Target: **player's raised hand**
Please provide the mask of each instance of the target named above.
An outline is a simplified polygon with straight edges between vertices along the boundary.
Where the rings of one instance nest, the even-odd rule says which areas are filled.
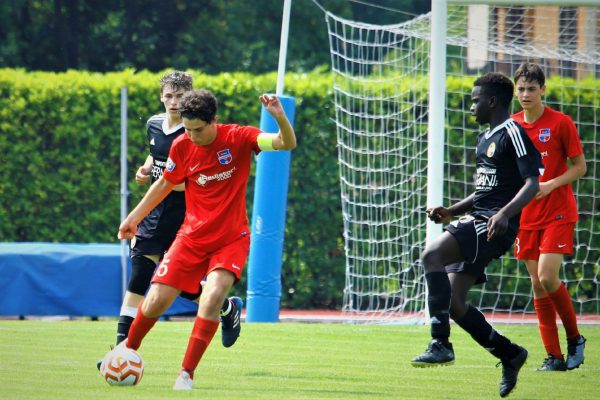
[[[452,214],[447,208],[441,207],[436,207],[432,208],[428,208],[426,211],[428,218],[437,224],[442,223],[446,224],[450,222],[452,218]]]
[[[264,94],[259,97],[261,102],[265,107],[269,113],[275,117],[279,116],[284,115],[284,111],[280,101],[276,96],[272,96]]]
[[[136,182],[138,185],[142,185],[147,184],[150,180],[150,174],[149,176],[150,171],[148,170],[143,166],[137,170],[135,178]]]

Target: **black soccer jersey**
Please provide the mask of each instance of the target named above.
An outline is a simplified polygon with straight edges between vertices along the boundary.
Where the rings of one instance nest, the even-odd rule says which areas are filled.
[[[162,255],[169,247],[173,241],[185,215],[185,192],[174,190],[153,209],[149,213],[138,226],[135,242],[132,243],[131,255]],[[150,154],[153,159],[151,178],[153,183],[162,176],[172,143],[175,139],[185,132],[182,123],[171,129],[167,129],[167,117],[165,113],[152,116],[147,122],[147,135],[150,146]]]
[[[540,155],[524,129],[510,118],[492,130],[487,130],[479,134],[476,149],[476,159],[477,169],[476,188],[473,207],[471,214],[475,216],[480,216],[487,219],[493,215],[511,201],[522,187],[526,178],[540,175],[543,171],[543,166]],[[510,220],[511,229],[518,229],[520,214]]]
[[[147,122],[147,135],[150,146],[150,155],[152,156],[153,160],[151,175],[152,183],[162,176],[168,157],[169,151],[173,141],[179,136],[185,132],[185,130],[182,123],[170,129],[167,128],[167,117],[165,113],[162,113],[151,117]]]

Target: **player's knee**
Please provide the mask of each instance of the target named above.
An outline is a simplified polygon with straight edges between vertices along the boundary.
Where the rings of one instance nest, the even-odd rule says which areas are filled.
[[[444,271],[443,264],[440,262],[438,252],[429,248],[426,248],[421,255],[421,259],[424,267],[425,273]]]
[[[536,296],[536,297],[540,297],[540,295],[545,296],[545,290],[542,284],[537,276],[531,276],[531,280],[532,286],[533,291]]]
[[[147,318],[155,318],[160,316],[168,309],[179,292],[176,288],[170,287],[159,287],[153,286],[146,296],[142,305],[142,311]]]
[[[144,256],[137,255],[132,258],[132,268],[127,290],[132,293],[144,296],[149,287],[156,265],[152,260]]]
[[[530,279],[533,286],[541,286],[540,280],[538,276],[530,274]]]
[[[560,279],[556,277],[549,275],[543,275],[539,277],[540,286],[544,289],[543,290],[548,293],[553,293],[559,288],[560,284]]]

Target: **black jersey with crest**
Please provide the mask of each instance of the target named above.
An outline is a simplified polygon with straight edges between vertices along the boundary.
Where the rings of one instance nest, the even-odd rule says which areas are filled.
[[[167,128],[167,115],[163,113],[151,117],[147,122],[147,135],[150,146],[150,154],[153,159],[153,163],[151,173],[152,182],[156,181],[162,176],[168,157],[171,146],[174,140],[179,136],[185,132],[185,130],[182,123],[170,129]]]
[[[472,215],[482,217],[486,220],[510,202],[524,185],[524,180],[529,177],[538,176],[544,172],[540,154],[524,129],[510,118],[492,130],[487,130],[479,134],[476,149],[476,162],[477,168],[476,187]],[[520,213],[510,220],[510,227],[518,230]]]

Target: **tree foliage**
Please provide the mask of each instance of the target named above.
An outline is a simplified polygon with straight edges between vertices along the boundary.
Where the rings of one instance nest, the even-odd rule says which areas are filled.
[[[62,71],[77,69],[102,72],[122,70],[126,68],[155,71],[167,68],[186,69],[198,69],[211,74],[229,71],[244,71],[259,73],[277,70],[283,1],[263,0],[201,0],[14,0],[0,2],[0,67],[22,67],[29,70]],[[310,0],[293,0],[292,5],[287,63],[288,69],[295,71],[307,71],[321,65],[330,65],[329,46],[323,12]],[[410,14],[401,14],[342,0],[320,0],[327,10],[343,17],[376,23],[397,23],[410,18]],[[371,0],[371,2],[415,13],[427,12],[430,7],[422,2],[404,0]]]

